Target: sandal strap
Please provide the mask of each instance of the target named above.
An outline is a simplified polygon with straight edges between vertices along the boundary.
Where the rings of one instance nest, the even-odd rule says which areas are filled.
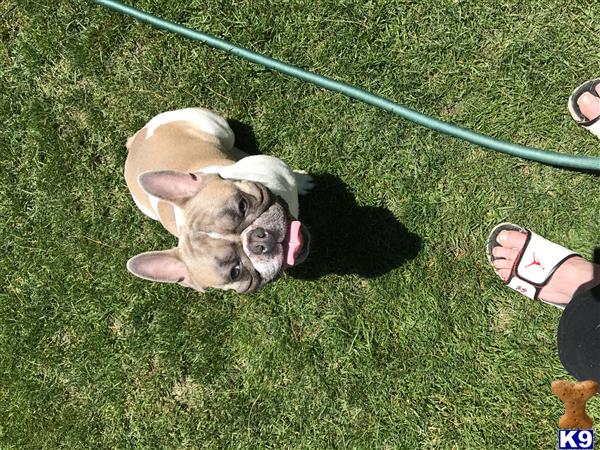
[[[592,124],[588,126],[584,125],[581,126],[591,133],[600,138],[600,119],[599,121],[600,117],[599,115]]]
[[[507,286],[520,293],[531,299],[537,299],[537,295],[540,289],[534,285],[525,281],[521,279],[517,276],[513,276],[506,282]]]
[[[514,276],[538,288],[545,286],[550,280],[555,271],[559,267],[568,259],[579,255],[574,252],[550,241],[528,230],[528,234],[527,239],[515,265]]]

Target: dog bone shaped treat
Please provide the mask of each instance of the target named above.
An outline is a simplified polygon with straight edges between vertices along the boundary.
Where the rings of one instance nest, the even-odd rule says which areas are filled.
[[[554,380],[551,385],[552,392],[564,403],[565,409],[565,414],[560,417],[558,426],[562,429],[591,429],[593,421],[586,413],[586,402],[598,392],[598,383],[592,380],[589,380],[575,383],[567,380]]]

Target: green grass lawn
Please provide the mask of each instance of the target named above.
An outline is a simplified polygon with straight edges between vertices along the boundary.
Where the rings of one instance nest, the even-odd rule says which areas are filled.
[[[442,448],[449,449],[555,448],[557,421],[563,406],[550,392],[550,381],[567,377],[557,356],[555,334],[560,311],[523,298],[504,287],[488,266],[484,250],[488,231],[500,220],[523,224],[591,259],[600,242],[600,199],[597,174],[562,170],[492,152],[427,130],[368,106],[282,76],[103,9],[87,1],[9,0],[0,3],[0,150],[0,449],[319,449],[323,448],[378,449]],[[582,81],[599,76],[597,5],[592,2],[481,0],[368,1],[295,0],[276,2],[216,0],[132,0],[130,4],[283,60],[359,86],[436,117],[512,142],[570,153],[600,156],[599,141],[576,126],[565,109],[569,93]],[[125,140],[158,112],[196,105],[210,108],[233,120],[240,148],[276,156],[315,175],[318,185],[301,203],[301,216],[314,233],[313,253],[305,264],[251,297],[217,291],[201,294],[175,286],[148,283],[130,276],[124,264],[134,253],[176,245],[173,237],[137,210],[124,183]],[[592,399],[588,411],[600,422],[600,400]]]

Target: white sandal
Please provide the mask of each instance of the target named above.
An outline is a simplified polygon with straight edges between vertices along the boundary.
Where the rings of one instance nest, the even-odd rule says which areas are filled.
[[[579,255],[534,233],[527,229],[511,223],[501,223],[492,230],[488,239],[487,248],[488,260],[492,263],[499,258],[493,257],[492,250],[500,245],[497,241],[498,234],[502,231],[518,231],[524,233],[527,237],[524,245],[519,253],[511,270],[511,275],[503,282],[514,290],[530,298],[555,306],[560,309],[564,309],[565,305],[539,299],[538,295],[542,288],[548,284],[556,270],[567,260]]]
[[[587,92],[599,98],[600,96],[596,90],[596,88],[600,83],[600,79],[594,79],[584,83],[575,89],[569,98],[568,103],[568,110],[575,121],[582,127],[586,129],[596,136],[600,138],[600,116],[597,117],[591,120],[587,119],[581,112],[577,101],[583,93]]]

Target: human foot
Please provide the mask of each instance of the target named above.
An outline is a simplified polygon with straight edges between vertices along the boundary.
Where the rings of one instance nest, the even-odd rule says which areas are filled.
[[[510,228],[499,231],[496,235],[492,234],[495,242],[491,242],[489,251],[491,260],[497,274],[512,288],[532,298],[538,298],[543,301],[562,308],[570,301],[577,292],[590,288],[600,283],[600,266],[587,261],[581,257],[534,234],[521,229]]]
[[[582,114],[589,120],[593,120],[600,116],[600,84],[597,84],[594,88],[596,96],[589,92],[583,92],[576,101]]]
[[[569,112],[573,118],[579,125],[588,130],[600,138],[600,79],[595,79],[587,82],[576,88],[569,98],[568,105]]]

